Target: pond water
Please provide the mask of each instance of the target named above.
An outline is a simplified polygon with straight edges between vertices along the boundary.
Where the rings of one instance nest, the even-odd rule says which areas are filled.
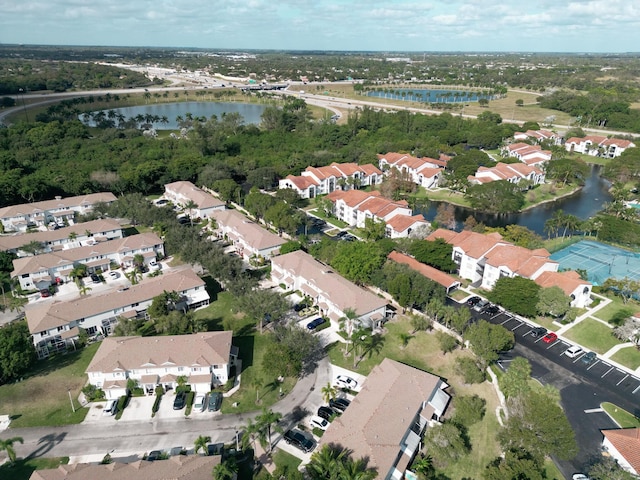
[[[123,115],[125,119],[134,118],[139,115],[145,116],[149,115],[161,118],[166,117],[167,123],[158,122],[154,123],[154,127],[158,130],[174,130],[179,129],[176,119],[179,115],[183,118],[189,113],[196,117],[201,117],[210,118],[213,114],[220,118],[223,113],[239,113],[243,118],[245,124],[259,124],[261,120],[261,116],[266,107],[263,105],[229,102],[180,102],[176,103],[164,103],[143,105],[111,109],[118,115]],[[91,120],[85,120],[82,115],[79,119],[89,126],[95,126],[95,122]],[[104,114],[108,114],[109,110],[104,110]]]
[[[492,227],[503,227],[510,224],[517,224],[526,227],[544,237],[548,236],[544,231],[544,224],[557,210],[561,209],[566,213],[574,215],[583,220],[593,216],[602,209],[605,203],[610,202],[612,198],[608,191],[611,183],[600,176],[601,165],[592,165],[590,175],[582,189],[571,196],[562,198],[557,201],[540,205],[521,213],[501,214],[490,214],[476,211],[463,207],[455,206],[456,230],[461,230],[467,217],[472,216],[478,221]],[[419,211],[431,222],[437,214],[437,209],[443,202],[431,201],[426,209]]]
[[[412,89],[382,89],[378,91],[368,91],[367,96],[372,97],[376,97],[401,101],[409,101],[429,103],[456,103],[473,102],[477,101],[481,98],[492,99],[492,96],[479,91],[452,90]]]

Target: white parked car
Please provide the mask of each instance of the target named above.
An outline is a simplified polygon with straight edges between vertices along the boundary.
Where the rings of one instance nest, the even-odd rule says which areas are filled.
[[[109,273],[109,277],[113,279],[115,279],[119,278],[120,274],[116,271],[110,271]]]
[[[311,428],[318,428],[322,430],[326,430],[330,424],[327,420],[316,415],[315,415],[311,417],[309,421]]]
[[[196,396],[194,401],[193,408],[196,411],[203,411],[207,403],[206,400],[206,395],[201,394]]]
[[[161,267],[160,266],[155,260],[152,260],[149,264],[149,268],[151,271],[155,271],[160,270]]]
[[[338,387],[343,388],[354,390],[358,386],[358,382],[352,378],[348,376],[344,375],[338,375],[335,382]]]
[[[570,358],[574,358],[581,354],[583,351],[581,347],[579,346],[572,346],[563,353]]]
[[[117,400],[108,400],[104,408],[103,409],[103,415],[110,416],[115,415],[117,412]]]

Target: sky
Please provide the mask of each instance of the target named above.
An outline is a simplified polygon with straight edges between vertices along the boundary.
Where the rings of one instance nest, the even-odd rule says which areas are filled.
[[[640,52],[640,0],[284,0],[0,0],[0,43],[15,44],[193,47],[215,49],[338,50],[349,51],[464,51],[590,52]]]

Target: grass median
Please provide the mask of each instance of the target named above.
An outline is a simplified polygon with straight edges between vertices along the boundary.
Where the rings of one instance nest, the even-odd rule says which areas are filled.
[[[76,352],[37,362],[31,371],[26,375],[24,380],[16,383],[0,386],[0,403],[3,413],[12,416],[11,428],[45,426],[58,426],[83,422],[88,410],[79,406],[77,399],[81,389],[87,381],[85,370],[100,345],[96,343]],[[70,396],[74,404],[75,412],[72,411]]]

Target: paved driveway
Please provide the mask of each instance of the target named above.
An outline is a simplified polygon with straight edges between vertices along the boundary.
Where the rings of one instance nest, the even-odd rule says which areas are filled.
[[[155,400],[155,396],[145,396],[143,397],[132,397],[129,402],[129,404],[123,411],[120,421],[130,421],[151,420],[152,408]]]
[[[156,413],[156,417],[161,420],[170,419],[185,418],[185,411],[186,407],[179,410],[174,410],[173,405],[175,398],[175,391],[169,391],[163,395],[158,412]]]

